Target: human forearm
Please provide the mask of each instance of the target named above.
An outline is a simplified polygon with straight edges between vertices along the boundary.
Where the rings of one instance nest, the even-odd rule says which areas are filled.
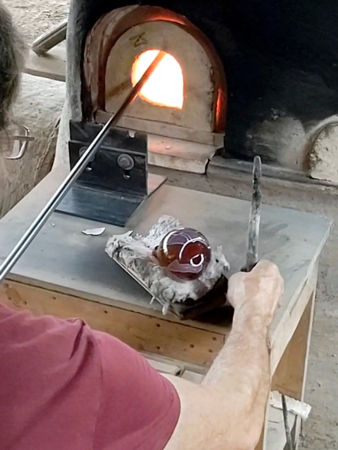
[[[224,346],[203,381],[203,385],[216,389],[223,401],[231,402],[234,419],[240,420],[247,433],[253,436],[253,440],[258,439],[265,412],[266,403],[270,387],[270,372],[268,338],[268,325],[265,319],[258,315],[254,315],[248,312],[241,310],[235,312],[232,330]]]
[[[261,262],[249,273],[238,273],[229,279],[228,299],[235,308],[232,330],[224,345],[201,385],[194,385],[176,377],[169,377],[176,388],[181,401],[181,413],[179,422],[167,448],[171,450],[205,450],[252,450],[258,441],[263,422],[270,381],[268,330],[277,304],[283,289],[283,281],[276,266],[268,262]]]
[[[263,326],[259,318],[242,318],[235,315],[232,331],[229,336],[224,347],[220,352],[201,385],[193,385],[179,378],[169,377],[171,382],[175,385],[181,400],[181,415],[179,424],[167,450],[202,450],[206,448],[214,450],[252,450],[259,438],[264,418],[265,408],[269,387],[269,356],[267,342],[267,326]]]
[[[222,348],[210,369],[204,379],[203,384],[227,390],[228,392],[230,385],[234,388],[236,396],[245,389],[245,396],[249,393],[257,391],[258,381],[261,377],[267,374],[269,379],[269,361],[268,338],[268,326],[262,318],[258,316],[250,316],[239,311],[235,313],[231,332],[226,341],[226,345]]]
[[[239,273],[230,278],[228,292],[228,299],[235,308],[232,330],[224,347],[219,354],[205,379],[204,383],[228,391],[230,386],[236,396],[243,394],[246,399],[247,407],[253,402],[257,405],[257,396],[266,398],[270,378],[269,357],[268,334],[273,315],[283,290],[283,281],[276,266],[263,260],[249,273]]]

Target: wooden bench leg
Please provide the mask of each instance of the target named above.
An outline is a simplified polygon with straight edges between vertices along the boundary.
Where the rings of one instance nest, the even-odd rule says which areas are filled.
[[[312,292],[306,307],[298,325],[279,363],[272,380],[272,390],[276,390],[295,399],[303,401],[306,382],[306,378],[308,358],[310,343],[314,308],[315,292]],[[301,427],[301,420],[297,416],[295,431],[295,440],[298,447],[298,440]]]

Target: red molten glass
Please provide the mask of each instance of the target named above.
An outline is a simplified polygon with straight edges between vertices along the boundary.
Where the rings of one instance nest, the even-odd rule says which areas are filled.
[[[182,228],[184,229],[175,230],[169,233],[165,236],[160,244],[154,251],[154,255],[161,266],[166,268],[170,273],[183,280],[193,280],[199,278],[209,263],[211,256],[211,251],[209,243],[205,236],[196,230],[189,228]]]

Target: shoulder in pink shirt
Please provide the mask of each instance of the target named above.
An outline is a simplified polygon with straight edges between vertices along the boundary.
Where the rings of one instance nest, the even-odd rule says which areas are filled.
[[[172,384],[159,374],[136,352],[110,335],[92,330],[80,320],[63,320],[47,316],[36,318],[25,312],[15,312],[0,304],[0,423],[1,449],[14,450],[159,450],[164,448],[177,423],[180,408],[178,396]]]

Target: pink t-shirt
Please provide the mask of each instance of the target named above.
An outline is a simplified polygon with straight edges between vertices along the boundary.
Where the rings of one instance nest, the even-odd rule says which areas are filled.
[[[180,408],[178,396],[172,384],[159,374],[136,352],[123,343],[107,334],[91,330],[83,321],[76,319],[67,321],[48,316],[36,318],[25,312],[16,312],[0,304],[0,449],[5,450],[146,450],[163,449],[170,437],[178,420]]]

